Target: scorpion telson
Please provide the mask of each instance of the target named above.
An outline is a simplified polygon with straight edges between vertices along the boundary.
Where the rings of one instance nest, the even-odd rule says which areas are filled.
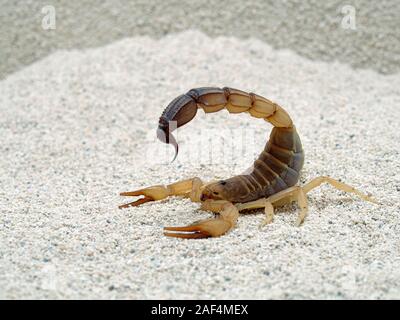
[[[190,94],[188,93],[174,99],[166,108],[162,114],[159,120],[159,125],[157,131],[157,136],[161,141],[165,143],[172,144],[175,148],[175,155],[172,161],[176,159],[179,149],[176,140],[172,134],[172,131],[182,126],[193,119],[197,112],[197,103]]]
[[[130,192],[122,192],[121,196],[143,196],[137,200],[120,206],[120,208],[140,205],[147,202],[164,199],[170,196],[181,196],[190,198],[193,202],[201,202],[201,209],[209,210],[220,214],[215,218],[203,220],[186,227],[164,227],[164,234],[171,237],[195,239],[221,236],[236,226],[239,212],[252,209],[264,208],[266,216],[260,227],[273,221],[274,215],[274,208],[295,201],[299,204],[300,210],[297,220],[296,225],[301,225],[307,215],[308,209],[306,194],[323,183],[328,183],[337,189],[357,195],[363,200],[376,203],[373,198],[348,185],[326,176],[318,177],[301,187],[296,185],[304,162],[304,153],[299,135],[288,113],[279,105],[258,95],[231,88],[204,87],[193,89],[174,99],[166,108],[160,118],[157,133],[158,138],[163,142],[171,144],[175,147],[175,159],[178,153],[178,145],[171,132],[192,120],[196,114],[198,109],[202,109],[206,113],[211,113],[226,109],[230,113],[248,113],[253,117],[262,119],[270,123],[274,126],[269,139],[264,149],[254,163],[252,172],[215,182],[204,183],[197,177],[166,185],[158,185]]]

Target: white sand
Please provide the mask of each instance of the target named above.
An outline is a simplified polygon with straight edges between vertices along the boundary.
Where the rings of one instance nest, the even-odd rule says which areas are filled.
[[[0,298],[230,298],[256,299],[279,298],[400,298],[400,213],[399,198],[400,182],[399,131],[400,75],[384,76],[371,71],[355,71],[344,65],[311,62],[288,51],[276,51],[257,40],[240,41],[233,38],[211,39],[198,32],[185,32],[156,41],[146,37],[126,39],[102,48],[82,51],[58,52],[28,67],[0,82],[0,134],[2,138],[0,165]],[[173,150],[156,141],[155,130],[160,113],[171,99],[194,86],[233,86],[261,94],[285,106],[298,127],[306,154],[302,183],[322,174],[338,178],[374,195],[382,203],[378,207],[324,185],[309,195],[310,214],[301,228],[294,227],[298,209],[292,205],[279,210],[274,222],[260,231],[256,228],[263,218],[262,211],[240,217],[238,227],[222,238],[188,241],[163,237],[162,226],[184,225],[211,215],[197,210],[198,205],[176,198],[119,211],[116,206],[127,200],[118,196],[119,192],[196,176],[206,179],[227,177],[239,173],[251,164],[255,155],[262,149],[271,126],[248,116],[234,116],[223,112],[199,116],[178,132],[182,151],[174,164],[164,164],[172,158]],[[218,154],[211,161],[196,154],[218,144],[220,131],[231,142],[237,144],[242,127],[257,135],[250,151],[236,153],[226,164]],[[152,150],[158,151],[159,156],[151,156]]]

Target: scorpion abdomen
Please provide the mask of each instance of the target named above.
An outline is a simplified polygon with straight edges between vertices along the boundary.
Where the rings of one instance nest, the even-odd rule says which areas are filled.
[[[295,185],[299,179],[299,174],[304,162],[304,152],[302,148],[301,142],[295,127],[285,128],[274,127],[270,135],[270,138],[262,152],[254,164],[253,170],[249,175],[250,180],[256,180],[257,192],[249,193],[251,199],[246,201],[251,201],[260,197],[260,196],[267,197],[278,192]]]

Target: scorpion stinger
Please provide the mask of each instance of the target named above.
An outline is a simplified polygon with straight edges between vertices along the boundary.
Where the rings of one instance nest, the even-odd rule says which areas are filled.
[[[163,129],[159,127],[157,130],[157,136],[159,140],[165,143],[173,145],[175,149],[175,154],[173,160],[170,162],[173,163],[177,156],[179,151],[179,147],[177,142],[175,138],[169,130],[170,129]]]
[[[172,133],[175,129],[180,127],[192,120],[195,116],[197,112],[197,103],[192,97],[187,94],[184,94],[174,99],[166,108],[162,114],[159,120],[159,125],[157,131],[157,135],[158,139],[165,143],[172,144],[175,148],[175,155],[172,162],[176,159],[179,150],[177,142],[175,138]]]

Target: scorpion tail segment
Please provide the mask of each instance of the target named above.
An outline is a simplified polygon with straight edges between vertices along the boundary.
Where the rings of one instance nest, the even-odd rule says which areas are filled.
[[[166,108],[162,114],[159,120],[159,125],[157,131],[157,136],[159,140],[165,143],[174,145],[175,151],[175,155],[172,162],[176,159],[179,150],[177,142],[175,138],[171,133],[177,128],[182,126],[193,119],[197,112],[197,105],[193,98],[189,96],[184,94],[174,99]]]
[[[166,108],[162,114],[160,120],[159,125],[163,127],[170,122],[176,122],[175,128],[169,128],[173,130],[182,126],[188,122],[193,119],[196,114],[197,110],[197,105],[195,100],[190,96],[186,94],[183,94],[174,99]]]

